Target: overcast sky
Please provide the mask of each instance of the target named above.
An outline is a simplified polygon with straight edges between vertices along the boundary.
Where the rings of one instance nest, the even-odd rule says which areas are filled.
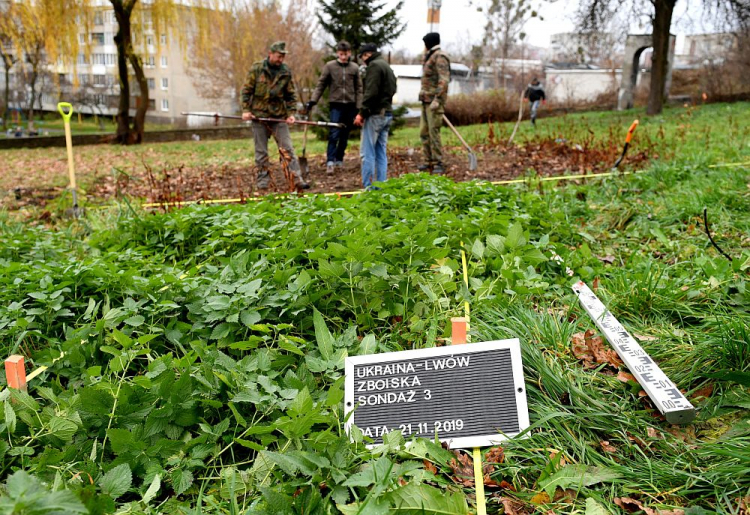
[[[484,32],[485,14],[476,11],[476,7],[469,6],[468,0],[442,0],[439,31],[443,45],[457,45],[469,47],[480,42]],[[545,3],[539,12],[546,21],[530,20],[525,29],[527,34],[526,41],[534,46],[549,47],[549,36],[553,33],[573,31],[574,24],[566,18],[566,13],[571,11],[563,4],[573,4],[571,0],[560,0],[552,4]],[[406,0],[400,12],[403,20],[408,22],[406,31],[393,45],[395,49],[404,48],[416,54],[425,48],[421,39],[429,30],[427,19],[427,0]],[[391,7],[397,4],[399,0],[390,0],[386,3]],[[488,1],[479,0],[475,3],[489,4]]]
[[[443,46],[459,50],[467,50],[473,45],[481,42],[485,25],[484,14],[476,11],[476,7],[471,7],[468,0],[442,0],[440,31]],[[539,12],[544,20],[532,19],[525,28],[527,42],[532,45],[542,47],[549,47],[551,34],[574,31],[575,27],[572,17],[578,6],[578,0],[557,0],[553,2],[538,0]],[[422,36],[430,30],[427,21],[427,0],[406,0],[400,12],[402,20],[408,23],[404,34],[390,46],[394,50],[404,49],[415,56],[423,50]],[[681,36],[688,33],[712,32],[712,27],[702,26],[700,10],[686,11],[691,2],[678,1],[673,21],[672,33],[677,34],[677,51],[681,49]],[[631,22],[631,33],[643,33],[647,31],[647,27],[639,27],[637,22]],[[397,4],[399,0],[386,0],[387,7],[391,8]],[[489,5],[489,0],[474,0],[475,4]]]

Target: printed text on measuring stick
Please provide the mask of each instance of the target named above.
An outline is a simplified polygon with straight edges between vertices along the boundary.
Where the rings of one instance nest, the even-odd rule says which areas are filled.
[[[695,409],[676,386],[604,305],[593,292],[582,282],[578,282],[573,288],[585,310],[589,314],[623,361],[652,400],[659,411],[663,413],[668,422],[675,424],[681,424],[691,422],[695,417]]]
[[[399,429],[405,436],[434,437],[436,433],[441,440],[447,440],[454,447],[475,445],[475,441],[489,442],[503,440],[503,435],[515,435],[529,425],[521,366],[518,340],[508,340],[500,342],[485,342],[463,347],[448,347],[347,358],[345,411],[355,410],[348,426],[355,425],[376,444],[382,442],[383,434]]]

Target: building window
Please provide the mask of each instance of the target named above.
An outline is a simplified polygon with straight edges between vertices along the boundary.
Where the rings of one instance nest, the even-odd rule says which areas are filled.
[[[163,68],[167,68],[168,64],[167,56],[161,56],[161,67]]]
[[[155,57],[152,55],[150,55],[145,62],[145,66],[148,67],[154,67],[155,65]]]
[[[117,62],[117,54],[105,54],[105,65],[108,66],[115,66]]]
[[[161,86],[162,90],[164,90],[168,89],[168,78],[162,78],[161,81]]]
[[[78,53],[77,64],[80,65],[87,65],[89,62],[89,60],[85,54],[81,53],[79,55]]]
[[[161,46],[162,45],[166,45],[167,43],[167,35],[165,34],[161,34],[160,39]]]
[[[105,44],[109,45],[113,45],[114,43],[114,33],[109,31],[104,33],[105,37]]]
[[[79,35],[79,44],[85,45],[86,43],[86,34],[82,33],[80,34]]]
[[[162,99],[161,104],[161,110],[164,111],[169,111],[169,103],[168,99]]]
[[[79,73],[77,76],[79,85],[83,86],[88,84],[89,83],[89,79],[88,74],[83,73]]]
[[[156,106],[155,99],[149,99],[148,104],[148,109],[146,110],[155,110]]]
[[[94,13],[94,24],[97,25],[103,25],[104,19],[104,14],[102,11],[98,11]]]
[[[149,35],[150,36],[146,36],[146,43],[148,46],[152,46],[153,44],[153,37]]]
[[[153,78],[147,78],[148,88],[151,90],[155,89],[155,79]]]
[[[95,86],[102,87],[106,86],[106,76],[104,75],[100,75],[96,74],[94,75],[93,76],[93,85]]]
[[[91,33],[90,38],[92,43],[98,45],[103,45],[105,41],[104,33]]]

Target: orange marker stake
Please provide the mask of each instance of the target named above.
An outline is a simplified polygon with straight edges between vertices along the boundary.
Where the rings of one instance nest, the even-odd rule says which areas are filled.
[[[13,355],[5,360],[5,368],[8,387],[27,392],[27,380],[25,370],[24,357],[20,355]]]
[[[613,170],[617,168],[624,158],[629,146],[630,142],[635,131],[639,123],[639,120],[635,120],[631,125],[628,131],[626,138],[625,144],[621,155],[614,164],[612,168]]]
[[[454,317],[450,319],[452,324],[451,343],[452,345],[456,345],[463,344],[467,343],[467,321],[465,317]]]

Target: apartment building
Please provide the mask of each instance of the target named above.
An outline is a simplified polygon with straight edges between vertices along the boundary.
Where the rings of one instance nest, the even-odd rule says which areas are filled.
[[[116,47],[113,39],[118,29],[113,9],[107,7],[109,2],[98,0],[99,8],[93,15],[93,26],[88,31],[79,33],[80,52],[77,56],[75,67],[58,63],[46,66],[48,71],[40,85],[42,110],[55,112],[58,101],[67,101],[74,105],[74,109],[86,114],[105,116],[116,116],[120,90]],[[149,90],[147,121],[154,123],[179,123],[185,120],[180,113],[186,111],[232,113],[238,108],[235,99],[207,100],[200,96],[191,77],[186,55],[189,45],[180,42],[169,33],[155,33],[146,22],[146,29],[134,38],[135,47],[142,59]],[[22,74],[17,71],[11,74],[11,90],[17,90],[11,102],[12,107],[24,107],[25,94]],[[139,86],[130,69],[131,115],[141,102]]]

